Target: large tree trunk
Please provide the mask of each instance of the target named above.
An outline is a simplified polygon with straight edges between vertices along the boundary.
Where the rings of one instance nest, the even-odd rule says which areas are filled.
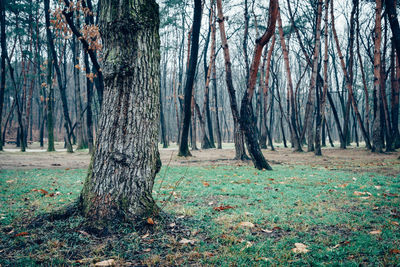
[[[242,130],[240,128],[240,120],[238,106],[237,108],[236,93],[233,84],[232,78],[232,74],[230,56],[225,29],[224,21],[224,17],[222,7],[222,0],[217,0],[218,17],[219,27],[222,45],[224,53],[225,67],[225,74],[226,82],[230,103],[231,109],[234,125],[234,136],[235,150],[236,154],[235,159],[242,160],[247,160],[248,158],[245,152],[245,150]]]
[[[201,0],[195,0],[194,14],[192,31],[191,42],[190,59],[186,77],[186,80],[184,94],[184,102],[183,123],[178,156],[190,156],[188,145],[188,140],[189,130],[191,115],[191,103],[193,87],[196,69],[197,65],[198,49],[200,29],[201,23],[202,11],[202,7]]]
[[[372,128],[372,134],[373,144],[372,151],[380,153],[383,152],[383,145],[384,147],[383,140],[382,132],[381,109],[381,96],[380,92],[381,80],[381,55],[380,51],[381,45],[381,22],[382,0],[376,0],[375,16],[375,31],[374,54],[374,90],[375,96],[377,100],[376,111],[374,120]]]
[[[155,176],[160,167],[160,163],[157,144],[158,140],[159,112],[160,70],[160,43],[158,31],[159,25],[158,5],[152,0],[130,1],[129,5],[124,5],[122,0],[118,2],[109,0],[102,2],[101,18],[100,22],[106,57],[103,70],[105,85],[104,102],[101,113],[95,151],[81,195],[81,202],[84,215],[100,228],[103,222],[116,219],[137,220],[152,215],[158,210],[152,196],[152,190]]]

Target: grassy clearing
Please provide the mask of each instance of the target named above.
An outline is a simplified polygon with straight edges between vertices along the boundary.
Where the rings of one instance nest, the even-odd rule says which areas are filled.
[[[247,166],[210,167],[172,167],[162,170],[154,185],[154,196],[166,212],[175,216],[173,221],[156,220],[156,224],[138,232],[128,225],[118,225],[118,234],[102,238],[89,235],[80,229],[81,217],[75,216],[66,220],[47,223],[37,228],[27,228],[27,222],[36,215],[54,209],[72,201],[78,197],[86,170],[58,170],[0,171],[0,219],[1,224],[0,265],[32,265],[36,264],[55,265],[87,264],[111,258],[122,264],[175,265],[198,263],[204,265],[303,265],[307,264],[356,266],[360,264],[373,265],[398,265],[400,261],[400,180],[400,176],[390,177],[372,173],[353,173],[308,166],[275,166],[272,172],[259,171]],[[295,243],[301,243],[307,246],[308,253],[294,253]],[[24,232],[29,235],[15,236]]]

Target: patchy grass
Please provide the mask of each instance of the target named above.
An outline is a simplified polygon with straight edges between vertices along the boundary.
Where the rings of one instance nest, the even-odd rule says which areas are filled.
[[[374,266],[381,265],[398,265],[400,261],[400,175],[393,177],[372,173],[354,173],[327,169],[323,167],[295,166],[274,166],[274,172],[259,171],[247,166],[174,167],[164,168],[155,182],[154,195],[161,207],[175,219],[155,219],[155,225],[136,230],[129,225],[118,225],[116,234],[101,238],[88,234],[80,228],[83,218],[77,215],[65,220],[45,223],[37,228],[29,228],[27,223],[37,215],[50,211],[78,198],[86,170],[25,170],[21,171],[5,170],[0,171],[0,215],[1,221],[0,264],[5,266],[45,264],[54,265],[88,264],[112,258],[121,264],[170,265],[192,264],[229,266],[234,265],[334,265],[357,266],[361,264]],[[306,253],[294,253],[295,243],[306,244]]]

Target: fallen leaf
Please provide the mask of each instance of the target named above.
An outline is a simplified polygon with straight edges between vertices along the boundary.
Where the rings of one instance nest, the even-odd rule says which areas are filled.
[[[268,233],[272,233],[273,231],[265,229],[261,229],[262,232]]]
[[[183,238],[178,242],[181,244],[189,244],[194,245],[195,241],[196,240],[185,239],[187,238]]]
[[[147,221],[148,224],[153,225],[154,225],[154,222],[152,218],[148,218]]]
[[[348,184],[346,183],[345,184],[341,184],[337,186],[340,188],[344,188],[348,186]]]
[[[30,234],[27,232],[21,232],[17,234],[16,233],[15,237],[24,236],[26,236]]]
[[[298,253],[306,253],[310,251],[307,248],[308,246],[302,243],[295,243],[295,248],[292,249],[293,252]]]
[[[116,264],[114,259],[110,259],[108,260],[102,261],[95,264],[95,266],[116,266]]]
[[[246,244],[247,245],[240,250],[241,251],[242,251],[248,248],[252,247],[253,244],[249,241],[247,241]]]
[[[352,193],[356,196],[362,196],[366,194],[365,192],[355,191]]]
[[[378,190],[382,189],[381,188],[381,186],[373,186]]]
[[[144,239],[148,237],[149,235],[149,233],[148,233],[144,235],[140,238]]]
[[[263,261],[267,262],[271,260],[272,259],[264,257],[260,257],[255,259],[257,261]]]
[[[207,187],[211,185],[207,182],[203,182],[203,184],[206,188]]]
[[[13,180],[7,180],[6,183],[13,183],[15,181]]]
[[[240,222],[238,225],[238,226],[243,227],[253,228],[255,225],[253,223],[249,222]]]
[[[398,249],[391,249],[389,252],[392,254],[400,254],[400,250]]]
[[[175,223],[171,223],[170,225],[169,223],[169,227],[173,228],[174,227],[177,225]]]
[[[85,236],[87,236],[87,237],[91,235],[86,232],[87,231],[80,230],[78,232]]]
[[[151,250],[151,248],[146,248],[148,249],[143,249],[143,252],[150,252]]]
[[[399,223],[396,221],[390,221],[390,225],[391,224],[395,226],[399,226]]]
[[[228,206],[221,206],[212,208],[217,211],[222,211],[228,209],[234,209],[235,207],[227,205]]]
[[[376,230],[369,232],[369,233],[373,235],[378,235],[382,233],[382,231],[380,230]]]
[[[47,195],[48,193],[49,192],[43,189],[40,189],[39,192],[41,192],[43,195]]]

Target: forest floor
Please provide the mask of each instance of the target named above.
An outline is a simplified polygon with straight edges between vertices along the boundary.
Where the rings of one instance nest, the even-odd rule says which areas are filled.
[[[79,195],[86,173],[89,157],[86,150],[68,154],[58,145],[56,153],[41,152],[35,143],[27,153],[16,152],[11,146],[0,154],[0,266],[62,265],[90,265],[106,260],[110,260],[121,266],[140,265],[198,265],[244,266],[255,265],[281,266],[294,265],[397,266],[400,262],[400,152],[379,155],[371,153],[362,148],[351,148],[344,150],[328,148],[323,150],[323,157],[316,157],[311,153],[292,153],[290,149],[279,148],[275,151],[264,151],[274,170],[270,171],[259,171],[253,168],[251,162],[233,161],[234,152],[232,144],[225,145],[227,149],[220,150],[194,151],[191,158],[178,158],[176,148],[160,149],[163,167],[156,179],[153,194],[158,204],[170,217],[153,218],[154,223],[138,228],[128,225],[118,225],[114,235],[96,236],[82,228],[83,218],[79,215],[35,226],[29,223],[39,215],[50,212],[76,199]]]

